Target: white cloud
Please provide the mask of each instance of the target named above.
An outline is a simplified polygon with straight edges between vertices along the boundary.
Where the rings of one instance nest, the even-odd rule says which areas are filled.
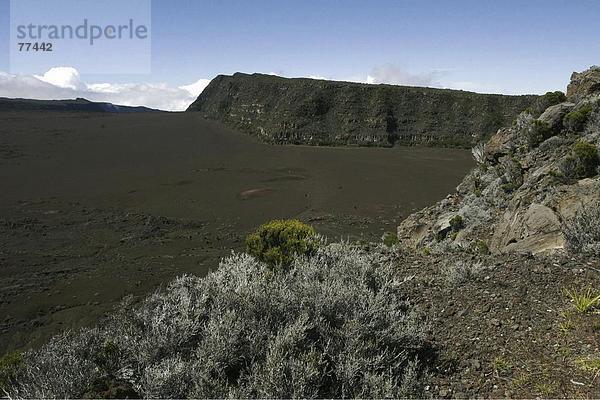
[[[388,84],[412,86],[431,87],[439,87],[439,73],[434,71],[434,72],[421,73],[417,74],[411,73],[404,68],[394,64],[385,64],[374,67],[364,82],[372,84]]]
[[[192,96],[197,97],[206,87],[210,83],[210,79],[200,79],[196,82],[188,85],[178,87],[181,89],[188,91]]]
[[[127,83],[123,84],[107,83],[86,83],[82,81],[77,70],[69,67],[57,67],[51,69],[42,75],[16,75],[0,72],[0,97],[44,99],[70,99],[80,97],[99,102],[110,102],[115,104],[133,106],[142,106],[171,111],[181,111],[186,109],[197,97],[211,80],[201,79],[191,84],[178,87],[174,87],[164,83]]]
[[[82,84],[79,73],[75,68],[69,67],[56,67],[52,68],[42,75],[33,75],[38,79],[42,81],[61,88],[72,89],[76,90],[81,89],[85,86]]]

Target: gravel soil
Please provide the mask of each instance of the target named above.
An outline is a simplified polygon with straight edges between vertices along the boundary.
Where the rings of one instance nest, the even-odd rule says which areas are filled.
[[[411,300],[420,306],[429,318],[432,337],[437,353],[428,393],[435,398],[509,397],[514,398],[600,398],[600,310],[596,309],[583,313],[577,311],[568,292],[582,293],[589,288],[600,289],[600,259],[557,257],[540,258],[524,255],[510,255],[481,257],[455,254],[425,256],[412,254],[401,254],[399,266],[407,279],[404,285]],[[463,268],[455,269],[457,264],[467,267]]]

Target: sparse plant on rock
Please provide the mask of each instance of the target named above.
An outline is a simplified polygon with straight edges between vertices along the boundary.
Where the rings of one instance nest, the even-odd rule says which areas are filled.
[[[22,353],[15,351],[6,354],[0,358],[0,396],[4,396],[16,382],[15,381],[22,371],[24,366],[24,359]]]
[[[479,239],[472,243],[472,245],[473,249],[478,253],[482,255],[488,255],[490,254],[490,250],[488,244],[483,240]]]
[[[474,159],[479,165],[481,165],[485,164],[486,160],[485,155],[485,147],[484,143],[480,143],[478,144],[472,148],[471,152]]]
[[[464,220],[462,216],[461,215],[457,215],[450,219],[449,223],[452,230],[452,231],[457,232],[464,228]]]
[[[497,170],[500,176],[502,182],[501,187],[502,190],[507,193],[511,193],[520,187],[523,183],[523,169],[521,165],[517,159],[513,156],[514,157],[506,157],[502,158]]]
[[[529,110],[525,110],[516,117],[514,124],[514,129],[517,131],[521,131],[528,128],[533,122],[535,119]]]
[[[545,93],[542,97],[544,102],[549,105],[545,106],[547,107],[561,103],[566,101],[566,96],[564,92],[560,91],[555,91],[553,92],[549,92]]]
[[[481,263],[474,263],[460,260],[458,261],[454,261],[447,265],[444,271],[445,279],[447,283],[452,285],[464,283],[477,277],[484,268]]]
[[[575,216],[564,224],[563,229],[567,247],[570,251],[579,254],[583,254],[600,256],[600,201],[595,203],[583,204],[577,212]]]
[[[596,308],[600,307],[600,292],[596,292],[590,288],[581,291],[575,290],[566,291],[572,302],[575,308],[578,312],[583,313],[590,311]]]
[[[541,96],[537,98],[533,104],[525,111],[531,114],[535,118],[539,117],[548,107],[562,103],[567,100],[566,96],[563,92],[559,91],[555,91],[553,92],[548,92]]]
[[[315,253],[319,241],[315,231],[311,226],[297,220],[275,220],[262,225],[256,232],[249,235],[246,239],[246,245],[248,253],[271,265],[289,265],[296,255],[305,255],[309,256]]]
[[[563,123],[566,128],[573,132],[581,132],[589,118],[592,111],[592,107],[590,104],[586,104],[578,109],[570,112],[564,117]]]
[[[598,172],[598,168],[600,165],[600,158],[597,147],[593,144],[585,141],[579,141],[571,147],[571,154],[566,157],[562,162],[560,168],[563,175],[568,178],[575,179],[581,179],[595,176]]]
[[[548,123],[538,120],[534,120],[530,127],[526,131],[526,137],[527,143],[529,148],[532,149],[536,147],[540,144],[554,135],[554,132]]]
[[[398,238],[397,233],[393,232],[385,232],[383,235],[382,239],[385,246],[390,247],[391,247],[398,244]]]

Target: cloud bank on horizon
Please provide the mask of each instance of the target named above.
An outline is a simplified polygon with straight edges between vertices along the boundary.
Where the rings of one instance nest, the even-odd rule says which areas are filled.
[[[88,83],[83,81],[77,69],[70,67],[55,67],[40,75],[16,75],[0,71],[0,97],[40,99],[45,100],[85,98],[91,101],[111,103],[128,106],[143,106],[168,111],[183,111],[195,100],[209,83],[211,79],[203,78],[187,85],[175,86],[163,83]],[[332,77],[309,75],[305,77],[316,79],[340,80],[374,84],[388,84],[458,89],[485,92],[494,92],[494,89],[472,82],[442,82],[444,71],[436,71],[414,74],[395,64],[385,64],[374,67],[364,78],[337,79]],[[271,75],[285,76],[285,73],[270,72]]]
[[[0,72],[0,97],[41,99],[42,100],[85,98],[91,101],[112,103],[129,106],[142,106],[169,111],[181,111],[186,109],[197,97],[209,83],[210,79],[201,79],[188,85],[176,87],[163,83],[87,83],[82,80],[77,69],[70,67],[55,67],[40,75],[17,75]]]

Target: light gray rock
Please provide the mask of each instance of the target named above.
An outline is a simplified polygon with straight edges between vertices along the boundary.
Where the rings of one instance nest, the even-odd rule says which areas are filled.
[[[555,105],[547,108],[538,119],[543,122],[548,124],[552,128],[556,130],[562,128],[562,121],[565,115],[571,111],[575,107],[575,103],[567,103],[569,102]]]
[[[535,254],[546,251],[560,249],[564,248],[564,239],[561,230],[561,226],[560,219],[552,209],[542,204],[531,204],[526,210],[517,206],[512,210],[505,212],[497,226],[491,241],[490,248],[492,252],[496,253],[519,252],[529,252]]]

